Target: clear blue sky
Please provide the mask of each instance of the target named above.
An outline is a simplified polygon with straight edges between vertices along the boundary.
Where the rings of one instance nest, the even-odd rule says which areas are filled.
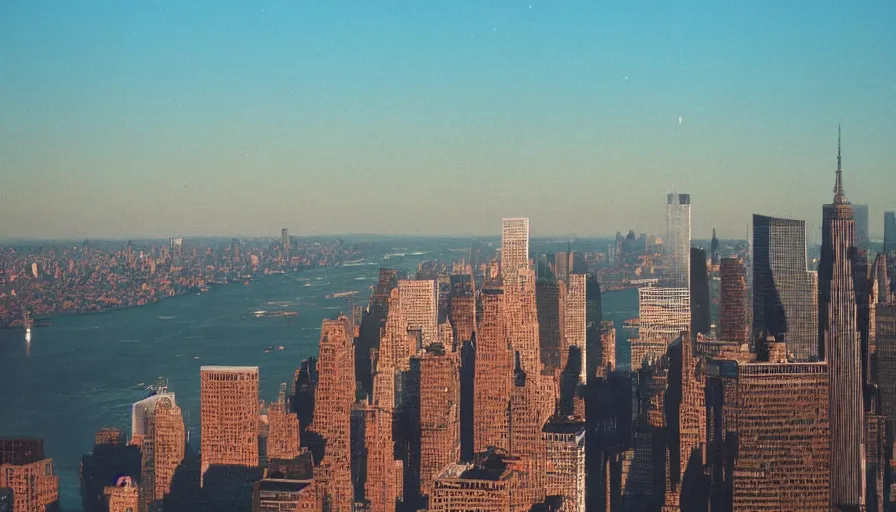
[[[498,234],[501,216],[529,216],[534,234],[574,233],[583,236],[663,229],[666,191],[692,193],[695,237],[708,237],[713,226],[721,236],[744,237],[752,213],[786,216],[820,224],[821,204],[832,198],[838,122],[843,124],[845,188],[852,202],[871,204],[872,234],[881,231],[883,210],[896,207],[896,1],[764,1],[404,2],[0,1],[0,237],[123,237],[183,235],[277,235],[282,226],[297,234],[345,233]]]

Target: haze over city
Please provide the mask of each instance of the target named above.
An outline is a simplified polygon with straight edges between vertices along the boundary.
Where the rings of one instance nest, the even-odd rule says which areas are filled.
[[[267,2],[249,4],[74,2],[2,2],[0,11],[0,238],[124,238],[205,235],[275,236],[281,226],[292,226],[293,234],[370,233],[493,236],[497,219],[517,214],[531,217],[533,234],[613,235],[617,230],[662,231],[664,193],[684,190],[694,197],[694,237],[707,239],[713,226],[723,238],[745,238],[752,212],[806,220],[811,235],[819,224],[819,200],[830,196],[838,125],[843,124],[845,190],[853,202],[871,205],[871,237],[879,238],[896,180],[891,124],[896,112],[896,71],[891,56],[896,44],[896,6],[891,2],[764,2],[733,5],[727,2],[531,2],[499,4],[436,2],[403,5]]]

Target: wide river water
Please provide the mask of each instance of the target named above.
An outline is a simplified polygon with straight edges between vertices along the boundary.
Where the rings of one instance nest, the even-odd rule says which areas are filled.
[[[32,435],[44,438],[46,455],[53,458],[60,481],[61,506],[65,512],[81,510],[78,470],[81,455],[92,450],[94,432],[105,426],[118,426],[130,433],[130,406],[148,394],[138,383],[152,384],[160,376],[166,376],[193,437],[198,434],[200,422],[199,369],[202,365],[256,365],[260,368],[262,400],[275,399],[280,383],[291,381],[301,359],[316,355],[321,321],[351,310],[347,299],[326,299],[328,293],[359,290],[359,299],[366,301],[369,287],[375,283],[379,266],[394,266],[397,262],[376,260],[368,265],[313,270],[295,274],[263,277],[249,283],[216,287],[211,292],[168,299],[153,305],[100,314],[55,318],[49,327],[34,329],[31,344],[27,347],[22,330],[0,330],[0,436]],[[604,318],[614,319],[621,334],[622,320],[637,315],[637,290],[605,293],[603,297]],[[255,318],[255,310],[290,310],[299,312],[297,317]],[[629,350],[623,334],[618,335],[617,356],[620,366],[628,366]],[[403,259],[398,266],[412,270],[424,256]],[[270,345],[283,345],[285,350],[264,352]]]

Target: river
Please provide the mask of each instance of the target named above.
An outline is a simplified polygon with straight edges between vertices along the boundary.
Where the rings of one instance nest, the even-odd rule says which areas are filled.
[[[165,376],[184,414],[187,427],[195,437],[199,430],[199,368],[203,365],[257,365],[260,369],[260,392],[262,400],[274,400],[281,382],[289,382],[302,359],[316,355],[321,321],[351,310],[348,299],[326,299],[328,293],[358,290],[360,300],[366,300],[369,287],[375,283],[379,267],[396,263],[377,259],[370,265],[311,270],[302,273],[258,278],[248,285],[236,284],[218,287],[209,292],[168,299],[152,305],[100,314],[56,318],[49,327],[33,329],[31,345],[26,345],[22,330],[0,331],[0,436],[32,435],[44,438],[46,456],[53,458],[60,481],[60,501],[63,511],[81,511],[78,470],[81,455],[92,450],[94,432],[104,426],[118,426],[130,433],[130,406],[148,394],[138,383],[152,384],[160,376]],[[621,327],[622,320],[637,314],[637,290],[604,293],[604,316]],[[298,311],[298,317],[256,318],[254,311],[289,310]],[[617,359],[622,367],[629,363],[628,346],[621,334],[617,343]],[[402,260],[400,266],[411,269],[426,255]],[[285,350],[264,352],[270,345],[283,345]]]

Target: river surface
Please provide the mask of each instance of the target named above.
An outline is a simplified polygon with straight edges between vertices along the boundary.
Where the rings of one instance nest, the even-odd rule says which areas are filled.
[[[326,299],[328,293],[359,290],[358,300],[366,301],[380,266],[397,266],[412,270],[426,255],[387,261],[377,258],[367,265],[312,270],[295,274],[263,277],[250,282],[218,287],[209,292],[172,298],[153,305],[100,314],[55,318],[50,326],[33,329],[31,345],[26,345],[22,330],[0,330],[0,436],[32,435],[44,438],[46,456],[53,458],[60,481],[60,503],[65,512],[82,510],[79,489],[79,464],[81,455],[92,450],[94,433],[103,426],[117,426],[130,433],[130,404],[147,396],[144,386],[154,383],[159,376],[165,376],[185,416],[185,423],[195,441],[200,425],[199,368],[203,365],[257,365],[260,369],[260,395],[266,402],[275,398],[281,382],[290,382],[301,360],[317,354],[321,321],[351,310],[348,299]],[[637,290],[605,293],[603,299],[604,318],[615,320],[619,330],[624,319],[637,315]],[[621,333],[617,342],[617,359],[621,367],[629,365],[629,347]],[[298,311],[297,317],[255,318],[258,311]],[[283,345],[284,351],[264,352],[271,345]]]

